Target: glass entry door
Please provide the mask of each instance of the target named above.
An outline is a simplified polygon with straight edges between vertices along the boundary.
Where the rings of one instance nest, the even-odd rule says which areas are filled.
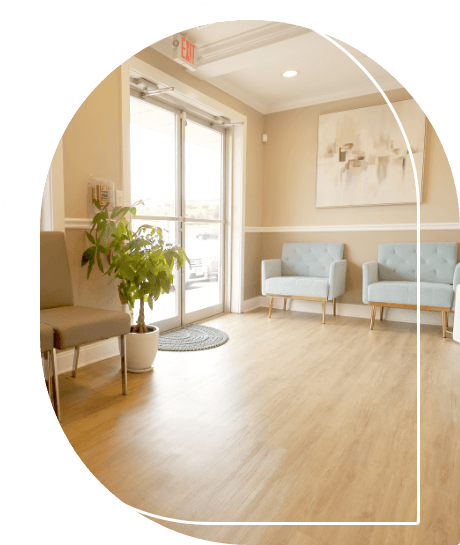
[[[145,223],[161,227],[167,241],[183,246],[190,260],[175,276],[174,286],[169,294],[162,294],[152,310],[145,306],[147,322],[156,324],[164,331],[223,312],[224,274],[224,147],[225,131],[218,127],[214,128],[196,117],[188,117],[186,113],[151,99],[147,101],[131,96],[131,128],[130,132],[131,152],[131,203],[143,199],[144,205],[137,206],[137,217],[131,221],[133,230]]]
[[[183,179],[183,242],[186,253],[192,264],[186,266],[186,276],[184,288],[183,323],[193,322],[223,311],[223,223],[223,143],[224,137],[222,133],[201,124],[189,117],[185,123]]]

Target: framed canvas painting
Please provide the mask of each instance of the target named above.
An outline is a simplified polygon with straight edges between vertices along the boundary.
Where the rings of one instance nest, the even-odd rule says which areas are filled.
[[[316,207],[320,208],[331,207],[384,205],[416,203],[416,194],[414,177],[410,156],[401,131],[389,107],[387,104],[346,111],[320,115],[318,132]],[[415,161],[421,196],[422,189],[426,117],[414,99],[392,103],[402,123],[407,135]]]

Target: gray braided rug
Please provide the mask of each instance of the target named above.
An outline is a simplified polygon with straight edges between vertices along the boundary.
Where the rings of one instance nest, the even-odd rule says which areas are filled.
[[[219,346],[227,342],[228,338],[227,334],[215,328],[201,325],[190,325],[180,329],[160,334],[158,350],[167,351],[190,351],[211,349]]]

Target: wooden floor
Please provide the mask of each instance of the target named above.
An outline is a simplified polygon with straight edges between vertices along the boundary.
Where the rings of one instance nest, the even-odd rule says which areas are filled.
[[[296,521],[405,522],[416,521],[416,325],[381,322],[370,332],[368,320],[329,316],[323,326],[318,315],[276,310],[269,321],[266,308],[242,315],[225,315],[205,322],[227,332],[231,340],[220,348],[196,352],[158,352],[153,374],[128,375],[129,395],[122,397],[118,358],[81,368],[75,380],[68,373],[60,376],[62,426],[71,444],[92,473],[123,502],[150,513],[190,521]],[[227,543],[290,545],[457,545],[460,540],[460,345],[441,337],[441,327],[423,326],[422,331],[422,385],[421,526],[202,526],[162,523],[169,528],[198,538]]]

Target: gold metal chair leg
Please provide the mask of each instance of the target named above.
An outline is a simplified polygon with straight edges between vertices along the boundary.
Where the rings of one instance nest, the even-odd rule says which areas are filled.
[[[61,417],[60,410],[59,387],[58,380],[58,376],[56,366],[56,351],[54,348],[50,353],[50,364],[52,375],[53,398],[53,403],[56,414],[59,422]],[[51,383],[51,377],[49,377],[50,381]]]
[[[77,366],[78,368],[78,363],[80,348],[79,346],[76,346],[74,349],[73,368],[72,373],[72,377],[76,378]]]
[[[336,307],[337,301],[336,303],[336,298],[334,298],[333,301],[333,315],[336,316]]]
[[[122,394],[126,396],[128,392],[127,385],[127,371],[126,352],[125,339],[125,335],[120,335],[120,351],[121,363],[122,385]]]
[[[447,329],[447,325],[448,317],[447,312],[443,311],[441,312],[442,316],[442,334],[443,338],[446,338]]]
[[[384,312],[384,308],[382,305],[380,308],[380,321],[383,321]]]
[[[322,301],[322,324],[325,324],[326,308],[326,300]]]
[[[268,317],[271,318],[274,297],[270,297],[269,308],[269,310]]]
[[[376,311],[377,306],[376,305],[372,305],[371,319],[370,326],[370,330],[373,330],[375,321],[375,317]]]
[[[286,311],[287,299],[285,296],[284,301],[284,311]]]

